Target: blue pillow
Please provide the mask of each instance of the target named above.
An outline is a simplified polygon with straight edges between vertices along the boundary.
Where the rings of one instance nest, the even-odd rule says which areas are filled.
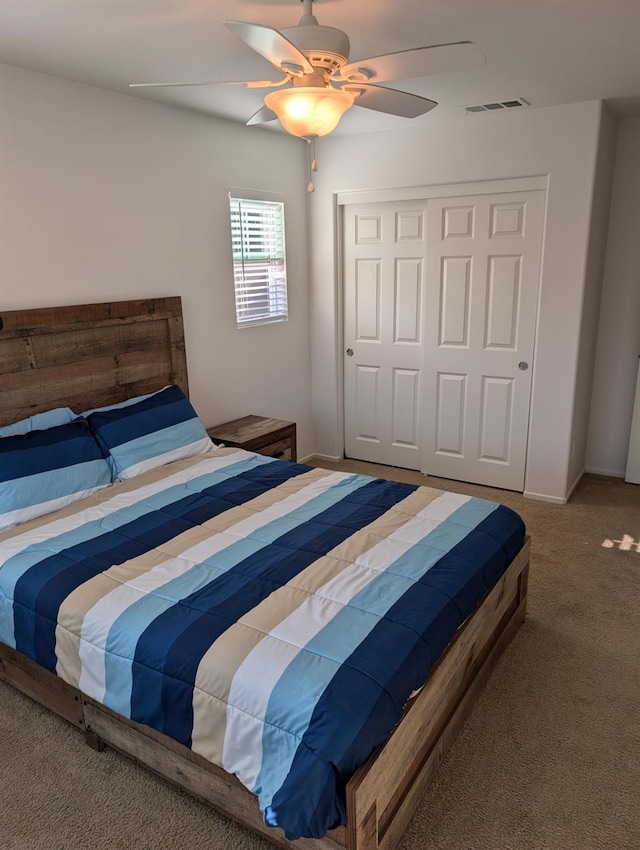
[[[32,416],[6,426],[0,427],[0,438],[28,433],[35,430],[42,430],[71,422],[76,418],[76,414],[68,407],[52,409]]]
[[[77,420],[70,423],[21,435],[10,436],[0,439],[0,531],[68,505],[112,483],[110,469],[85,420]]]
[[[115,480],[125,480],[170,462],[204,453],[215,449],[194,409],[179,387],[173,385],[137,403],[116,409],[89,414],[88,422],[104,453],[109,456]]]

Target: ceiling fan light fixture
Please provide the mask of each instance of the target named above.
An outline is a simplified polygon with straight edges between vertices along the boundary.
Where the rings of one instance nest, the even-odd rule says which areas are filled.
[[[265,97],[265,105],[277,115],[284,129],[290,134],[308,139],[326,135],[335,129],[344,113],[353,105],[356,93],[334,88],[306,87],[297,86],[272,92]]]

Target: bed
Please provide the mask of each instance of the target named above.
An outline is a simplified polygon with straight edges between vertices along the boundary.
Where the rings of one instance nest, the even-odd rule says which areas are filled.
[[[112,746],[281,846],[317,850],[393,848],[494,664],[525,616],[530,541],[517,514],[490,502],[267,458],[237,449],[200,446],[194,455],[163,454],[163,462],[123,458],[108,436],[133,418],[120,407],[60,427],[92,434],[125,479],[0,531],[0,677],[82,729],[91,747]],[[0,427],[62,406],[79,414],[141,398],[131,409],[142,419],[164,415],[159,399],[189,396],[180,298],[156,299],[10,312],[0,314]],[[119,630],[127,617],[134,634]],[[303,691],[303,699],[293,704],[294,691]]]

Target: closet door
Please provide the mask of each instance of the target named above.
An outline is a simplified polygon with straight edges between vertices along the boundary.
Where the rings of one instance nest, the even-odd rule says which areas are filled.
[[[419,469],[431,475],[522,491],[524,483],[544,213],[545,192],[537,189],[409,201],[345,205],[343,241],[344,277],[344,396],[346,456],[406,468]]]
[[[428,209],[424,395],[423,470],[431,475],[522,491],[524,484],[544,212],[544,191],[485,195],[430,200]]]
[[[424,356],[423,347],[426,201],[344,206],[344,380],[345,454],[349,457],[412,469],[420,469],[421,401],[421,374]]]

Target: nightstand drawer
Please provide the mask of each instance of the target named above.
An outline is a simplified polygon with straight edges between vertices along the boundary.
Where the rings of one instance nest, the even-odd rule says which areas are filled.
[[[253,450],[265,456],[276,457],[287,460],[292,460],[291,453],[292,448],[290,437],[264,446]]]

